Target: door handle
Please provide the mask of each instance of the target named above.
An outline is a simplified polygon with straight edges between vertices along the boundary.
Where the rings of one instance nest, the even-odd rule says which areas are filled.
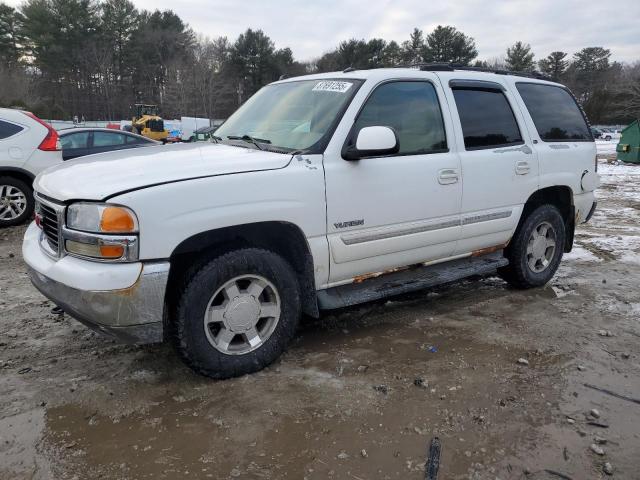
[[[516,174],[521,175],[525,175],[529,173],[531,169],[528,161],[521,160],[516,163],[515,170]]]
[[[459,179],[459,175],[457,169],[441,169],[438,173],[438,182],[442,185],[452,184],[457,183]]]

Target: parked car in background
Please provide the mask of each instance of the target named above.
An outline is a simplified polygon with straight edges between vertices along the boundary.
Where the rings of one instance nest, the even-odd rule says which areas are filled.
[[[105,128],[71,128],[59,132],[63,154],[62,154],[64,161],[83,156],[110,151],[144,147],[156,145],[162,145],[162,142],[154,140],[129,132]]]
[[[607,141],[611,141],[611,140],[620,138],[621,134],[621,131],[617,129],[611,128],[602,128],[601,130],[601,134],[599,138]]]
[[[0,227],[17,225],[32,217],[34,204],[32,184],[36,175],[46,168],[62,162],[61,148],[57,132],[50,126],[29,112],[13,109],[0,108]]]
[[[199,372],[218,379],[252,373],[270,364],[283,352],[294,335],[302,314],[318,317],[319,311],[345,307],[496,270],[515,288],[541,287],[553,278],[564,253],[572,250],[575,226],[589,220],[597,206],[594,191],[598,185],[596,146],[584,115],[567,87],[540,78],[482,72],[438,64],[432,67],[351,70],[287,79],[266,86],[240,107],[215,133],[216,143],[186,143],[168,148],[109,153],[52,168],[36,178],[37,218],[24,235],[23,254],[33,285],[70,315],[100,331],[131,342],[156,342],[171,338],[186,363]]]
[[[594,139],[600,139],[602,136],[602,131],[599,129],[595,127],[591,127],[591,132],[593,136]]]

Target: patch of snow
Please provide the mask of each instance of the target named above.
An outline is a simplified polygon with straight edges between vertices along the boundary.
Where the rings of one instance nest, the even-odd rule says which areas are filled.
[[[575,244],[571,252],[563,254],[563,261],[568,261],[591,262],[601,262],[602,260],[588,250],[576,244]]]
[[[602,178],[603,175],[625,175],[640,176],[640,165],[630,164],[622,164],[603,162],[599,162],[598,167],[598,172]]]
[[[582,237],[580,242],[592,244],[601,250],[612,252],[623,252],[633,254],[634,251],[640,250],[640,237],[633,235],[634,236],[624,235],[601,235],[593,237]]]
[[[640,254],[636,253],[628,252],[626,252],[619,257],[619,260],[621,263],[637,265],[640,266]]]
[[[610,155],[616,153],[616,147],[618,143],[618,139],[614,139],[610,141],[602,140],[595,140],[598,155]]]

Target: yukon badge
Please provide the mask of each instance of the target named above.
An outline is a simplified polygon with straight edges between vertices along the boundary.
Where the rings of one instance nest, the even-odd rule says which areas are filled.
[[[334,223],[334,227],[337,229],[341,229],[351,227],[357,226],[364,225],[364,219],[356,219],[358,220],[353,220],[349,221]]]

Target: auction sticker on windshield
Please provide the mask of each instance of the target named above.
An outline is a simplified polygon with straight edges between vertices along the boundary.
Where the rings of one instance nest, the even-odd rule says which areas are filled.
[[[319,81],[314,87],[311,91],[324,91],[340,93],[344,93],[348,91],[353,84],[349,82],[339,81]]]

